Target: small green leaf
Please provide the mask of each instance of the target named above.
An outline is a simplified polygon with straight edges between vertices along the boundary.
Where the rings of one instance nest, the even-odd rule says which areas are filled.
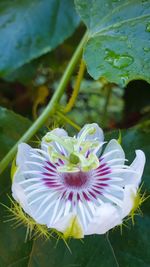
[[[133,79],[143,79],[150,82],[149,67],[150,69],[150,1],[148,0],[143,1],[139,0],[130,0],[132,1],[124,0],[98,0],[92,1],[88,0],[75,0],[77,10],[83,20],[89,29],[89,39],[86,45],[84,53],[84,58],[86,62],[89,74],[95,79],[102,77],[106,77],[110,82],[114,82],[123,86]]]
[[[21,0],[14,0],[12,5],[12,0],[2,0],[0,3],[0,72],[1,76],[5,75],[35,58],[50,51],[63,42],[66,38],[70,36],[78,25],[79,19],[75,12],[73,0]]]

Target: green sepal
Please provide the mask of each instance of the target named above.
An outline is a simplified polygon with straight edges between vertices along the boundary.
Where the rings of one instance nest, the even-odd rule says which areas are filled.
[[[18,168],[18,166],[16,164],[16,157],[15,157],[12,162],[11,169],[11,179],[13,183],[13,179],[16,172]]]
[[[117,140],[120,145],[122,144],[122,136],[120,128],[119,130],[118,139]]]

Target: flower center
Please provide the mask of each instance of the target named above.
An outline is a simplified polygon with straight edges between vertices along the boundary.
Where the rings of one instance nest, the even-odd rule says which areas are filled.
[[[89,176],[88,178],[88,174],[80,171],[81,172],[69,173],[64,173],[64,182],[66,185],[67,186],[72,187],[79,188],[83,186],[87,183]]]

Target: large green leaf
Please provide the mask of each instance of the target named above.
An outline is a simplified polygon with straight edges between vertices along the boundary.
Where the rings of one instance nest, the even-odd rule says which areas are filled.
[[[112,247],[110,246],[105,235],[101,236],[94,236],[86,237],[83,241],[83,243],[78,240],[73,240],[69,241],[69,246],[72,252],[71,255],[63,241],[56,242],[56,240],[47,241],[39,239],[31,242],[24,243],[25,233],[24,228],[16,229],[12,228],[10,223],[4,223],[1,221],[5,219],[6,210],[2,207],[0,207],[0,216],[1,220],[0,227],[0,232],[1,236],[0,241],[0,266],[5,267],[42,267],[71,267],[75,266],[80,267],[110,267],[114,267],[118,266],[123,267],[133,267],[137,266],[142,267],[150,267],[149,242],[149,236],[150,232],[149,227],[150,222],[149,201],[147,200],[143,207],[144,216],[137,219],[135,219],[135,226],[130,229],[123,227],[123,233],[121,236],[119,228],[110,232],[110,239]],[[147,159],[147,164],[144,173],[143,180],[145,181],[144,185],[147,191],[150,192],[150,184],[149,179],[150,167],[148,163],[150,159],[150,146],[149,142],[150,136],[150,131],[146,125],[123,131],[122,135],[123,143],[123,147],[125,150],[128,159],[132,161],[135,155],[134,153],[135,149],[141,149],[145,152]],[[1,202],[7,203],[5,195],[9,190],[9,175],[7,172],[1,179],[7,179],[7,184],[3,185],[3,191],[1,191]],[[106,135],[106,139],[108,140],[114,137],[118,138],[118,132],[115,131]],[[8,146],[6,142],[4,146]],[[116,257],[113,256],[115,252]]]
[[[127,224],[127,227],[124,226],[122,236],[119,231],[111,231],[110,238],[113,248],[114,249],[119,266],[124,267],[150,267],[149,239],[150,233],[150,198],[143,204],[142,208],[143,216],[138,216],[135,220],[135,225],[133,226]],[[147,197],[150,193],[150,163],[149,165],[150,157],[150,125],[149,123],[145,124],[141,125],[139,129],[132,129],[124,132],[123,137],[123,146],[125,150],[128,160],[132,160],[134,156],[134,151],[139,148],[145,152],[146,156],[146,164],[143,177],[144,184],[143,185],[143,191],[146,191]]]
[[[76,13],[75,13],[73,0],[21,0],[14,0],[13,2],[9,0],[2,0],[0,3],[0,68],[0,74],[2,75],[6,74],[23,65],[33,59],[52,50],[53,49],[71,35],[79,23],[79,19]]]
[[[124,85],[132,79],[144,79],[150,82],[150,77],[149,73],[150,65],[150,0],[93,0],[95,1],[87,0],[75,0],[76,7],[81,17],[89,29],[89,39],[86,45],[84,53],[84,58],[87,65],[88,71],[93,78],[97,79],[102,76],[106,77],[109,81]]]
[[[16,229],[13,226],[12,227],[13,223],[4,222],[8,219],[7,216],[6,209],[2,207],[0,209],[0,217],[1,215],[0,224],[0,266],[3,267],[26,267],[28,266],[29,258],[32,248],[32,241],[26,243],[25,240],[26,230],[21,227]],[[7,204],[7,199],[3,197],[2,199],[2,196],[0,201],[4,203],[4,199],[5,200],[5,204]]]
[[[105,236],[91,236],[84,239],[83,243],[78,240],[71,240],[68,244],[71,250],[71,254],[66,246],[62,240],[56,246],[56,241],[42,242],[38,240],[34,245],[30,259],[30,267],[75,267],[73,266],[80,267],[98,267],[102,266],[107,267],[115,267],[116,265],[115,260],[107,243],[107,240]]]
[[[21,135],[28,129],[31,124],[31,122],[27,119],[17,114],[12,111],[8,110],[5,108],[0,107],[0,141],[1,145],[0,154],[0,160],[5,155],[14,144],[16,142],[17,142]]]
[[[122,236],[118,231],[111,232],[110,239],[120,266],[131,267],[150,267],[150,256],[149,252],[150,248],[149,238],[150,234],[150,201],[149,199],[144,203],[142,208],[143,216],[138,216],[135,221],[135,225],[128,228],[124,227]],[[138,148],[142,149],[146,155],[146,164],[143,179],[144,183],[143,187],[143,191],[145,190],[148,196],[150,193],[150,167],[149,163],[150,159],[150,126],[148,122],[146,127],[141,125],[139,128],[130,130],[125,132],[123,139],[123,146],[126,152],[127,158],[133,159],[133,151]]]
[[[0,177],[0,266],[3,267],[26,267],[28,263],[28,259],[30,252],[32,248],[32,242],[25,243],[25,235],[26,230],[22,228],[15,229],[11,226],[13,222],[8,223],[4,222],[8,219],[8,214],[11,215],[7,211],[1,204],[2,203],[6,205],[10,205],[7,195],[8,193],[10,196],[10,169],[8,168]],[[28,128],[32,124],[29,120],[11,111],[4,108],[0,107],[0,160],[4,156],[15,143]]]

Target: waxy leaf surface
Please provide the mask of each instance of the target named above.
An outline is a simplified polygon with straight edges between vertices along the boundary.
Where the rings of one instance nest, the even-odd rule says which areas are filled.
[[[21,0],[14,0],[13,2],[9,0],[2,0],[0,3],[0,72],[1,76],[5,75],[35,58],[36,58],[50,51],[63,42],[66,38],[70,36],[78,25],[79,19],[75,11],[73,0]]]
[[[102,76],[107,78],[110,82],[114,82],[122,86],[123,86],[133,79],[143,79],[150,82],[150,77],[149,73],[150,65],[150,0],[129,0],[131,1],[123,0],[75,0],[77,10],[89,30],[89,39],[85,47],[84,56],[85,62],[86,62],[89,74],[95,79],[97,79]]]

